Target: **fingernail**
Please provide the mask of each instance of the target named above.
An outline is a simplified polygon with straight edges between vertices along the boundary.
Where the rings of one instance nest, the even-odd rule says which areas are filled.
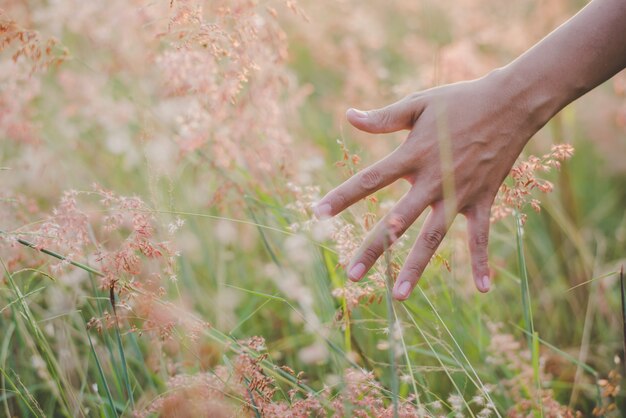
[[[363,263],[359,263],[355,265],[349,270],[348,276],[350,280],[355,281],[360,280],[363,275],[365,271],[365,266]]]
[[[485,292],[489,290],[490,286],[490,280],[489,276],[486,275],[482,277],[481,281],[482,285],[482,288]]]
[[[405,299],[409,296],[409,293],[411,289],[411,283],[408,281],[404,281],[398,286],[396,290],[395,295],[396,298]]]
[[[363,111],[352,108],[351,109],[351,110],[354,114],[357,117],[363,119],[368,117],[367,113]]]
[[[327,219],[331,217],[331,208],[330,204],[327,203],[319,205],[316,205],[313,207],[313,211],[316,217],[321,220]]]

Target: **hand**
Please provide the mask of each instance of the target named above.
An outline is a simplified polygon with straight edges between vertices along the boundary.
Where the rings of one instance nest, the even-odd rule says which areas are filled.
[[[490,209],[499,188],[527,141],[546,121],[533,121],[533,112],[523,100],[523,95],[513,94],[513,90],[497,70],[482,79],[439,87],[411,95],[384,108],[365,112],[353,109],[347,110],[347,117],[351,124],[362,131],[380,134],[410,129],[407,139],[386,158],[363,170],[330,192],[315,205],[314,212],[318,218],[326,218],[338,214],[356,202],[401,178],[408,180],[411,185],[410,189],[393,208],[371,231],[347,267],[348,277],[354,281],[360,280],[387,248],[410,227],[429,205],[431,210],[393,288],[393,296],[400,301],[408,298],[457,214],[461,213],[467,218],[469,248],[471,253],[473,277],[478,291],[487,292],[490,286],[490,273],[488,265],[488,240],[490,224]]]

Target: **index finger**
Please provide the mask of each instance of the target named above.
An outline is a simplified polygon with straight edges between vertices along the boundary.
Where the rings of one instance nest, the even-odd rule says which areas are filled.
[[[358,173],[328,193],[314,206],[313,211],[318,218],[323,219],[336,215],[355,203],[382,188],[390,184],[410,171],[406,162],[406,157],[403,157],[399,147],[398,149],[383,159]]]

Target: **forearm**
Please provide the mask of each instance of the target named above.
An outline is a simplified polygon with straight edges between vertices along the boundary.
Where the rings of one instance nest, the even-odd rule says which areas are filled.
[[[510,100],[524,105],[533,124],[538,129],[565,106],[611,77],[626,67],[626,0],[594,0],[572,18],[554,31],[510,64],[495,72],[504,82],[504,87],[510,94]]]

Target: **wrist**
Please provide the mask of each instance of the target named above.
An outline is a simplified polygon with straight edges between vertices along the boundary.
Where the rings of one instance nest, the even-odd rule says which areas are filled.
[[[507,89],[510,99],[518,102],[527,116],[527,121],[535,132],[539,130],[553,117],[573,100],[573,88],[566,87],[560,82],[555,82],[537,69],[525,69],[514,64],[498,69],[502,82],[506,85],[502,87]]]
[[[499,111],[507,114],[512,120],[518,134],[515,140],[520,141],[519,145],[523,148],[530,138],[564,107],[570,102],[559,88],[546,80],[541,80],[541,75],[537,72],[522,71],[512,64],[492,71],[484,77],[485,81],[491,85],[496,98],[494,105],[498,107]]]

